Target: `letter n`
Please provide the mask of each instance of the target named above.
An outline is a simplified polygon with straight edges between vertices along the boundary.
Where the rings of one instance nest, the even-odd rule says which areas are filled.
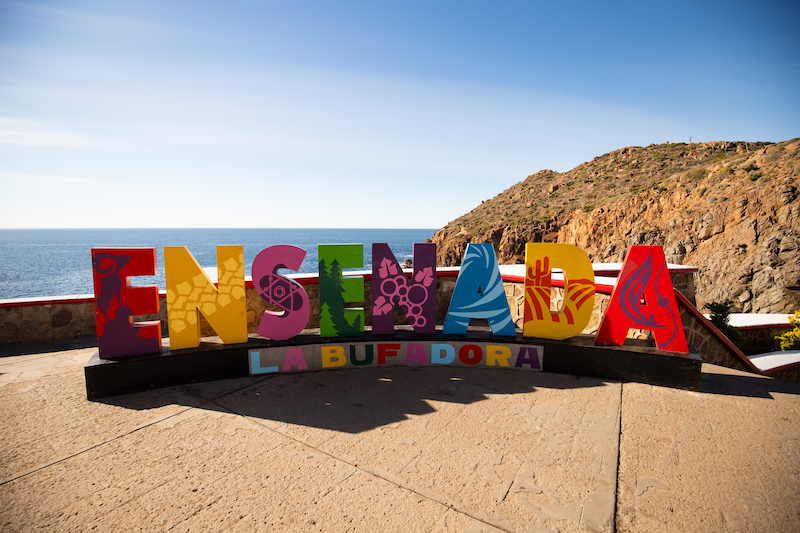
[[[247,342],[247,330],[243,250],[243,246],[217,246],[218,289],[214,285],[186,247],[164,247],[169,325],[170,349],[175,350],[196,347],[200,342],[200,333],[199,312],[203,315],[224,343],[240,343]]]
[[[417,333],[435,333],[436,295],[436,244],[428,243],[414,243],[413,248],[413,284],[409,282],[387,243],[372,243],[372,254],[373,273],[372,282],[372,332],[379,334],[391,334],[394,330],[394,306],[398,305]]]

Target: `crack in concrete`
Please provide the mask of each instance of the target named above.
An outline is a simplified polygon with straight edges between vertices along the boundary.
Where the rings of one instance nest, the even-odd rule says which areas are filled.
[[[442,505],[446,510],[443,517],[451,510],[486,526],[508,532],[512,531],[511,527],[479,516],[484,513],[474,514],[452,503],[447,496],[423,489],[415,488],[399,476],[393,476],[387,471],[384,476],[380,468],[365,464],[361,465],[355,459],[349,460],[300,440],[285,432],[267,425],[264,420],[242,414],[223,406],[218,403],[221,399],[239,393],[244,390],[259,386],[261,380],[255,383],[250,383],[218,395],[205,395],[179,387],[183,394],[200,399],[199,405],[190,406],[165,416],[150,421],[131,430],[29,470],[0,482],[0,486],[41,471],[131,435],[139,431],[180,416],[194,409],[212,409],[242,418],[303,447],[350,466],[355,469],[338,482],[337,486],[358,472],[368,475],[375,479],[382,480],[400,489],[410,492],[423,499]],[[618,445],[617,480],[617,489],[614,502],[615,514],[614,526],[616,526],[616,511],[618,506],[620,450]],[[622,386],[621,386],[617,425],[618,432],[621,433],[622,397]],[[513,485],[513,481],[508,484],[500,501],[505,501]],[[580,528],[583,521],[586,501],[584,500],[578,524]],[[141,495],[125,501],[121,506],[128,504],[139,498]],[[556,414],[563,406],[559,405]]]
[[[85,448],[79,451],[52,461],[44,465],[37,466],[30,470],[0,482],[0,486],[2,486],[19,479],[48,468],[93,450],[115,441],[168,419],[186,412],[195,407],[188,407],[170,415],[140,426],[130,431]]]
[[[622,437],[622,429],[621,424],[622,420],[623,400],[624,382],[620,382],[620,396],[617,421],[618,440],[617,451],[616,480],[616,489],[614,493],[614,514],[612,522],[612,533],[617,530],[617,519],[619,511],[620,491],[620,469],[621,459]]]
[[[209,403],[230,413],[230,411],[199,394],[187,390],[186,387],[176,387],[185,394],[192,396],[201,400],[200,404],[196,406],[190,406],[169,415],[136,427],[130,431],[121,434],[90,446],[42,465],[34,467],[20,474],[11,477],[0,482],[0,487],[22,478],[56,465],[130,435],[136,432],[187,412],[192,409],[199,408]],[[256,385],[255,383],[249,383],[239,388],[214,397],[214,401]],[[41,397],[39,391],[35,392]],[[231,413],[239,415],[238,413]]]

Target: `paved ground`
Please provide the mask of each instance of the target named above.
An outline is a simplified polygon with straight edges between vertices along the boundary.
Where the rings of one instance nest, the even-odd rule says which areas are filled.
[[[710,365],[705,365],[703,393],[561,375],[479,369],[409,367],[319,372],[213,382],[114,397],[97,402],[86,401],[82,368],[94,350],[61,344],[0,348],[0,480],[0,528],[4,531],[429,531],[481,532],[490,531],[800,531],[800,386]]]

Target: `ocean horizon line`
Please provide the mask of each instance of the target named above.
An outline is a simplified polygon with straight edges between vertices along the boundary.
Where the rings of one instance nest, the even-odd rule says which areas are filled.
[[[0,228],[0,231],[36,231],[40,230],[49,231],[57,231],[61,230],[68,231],[90,230],[94,231],[103,230],[115,231],[120,230],[198,230],[206,229],[221,230],[385,230],[389,231],[396,230],[430,230],[437,231],[442,228],[410,227],[299,227],[241,227],[207,226],[202,227],[78,227],[74,228],[70,227],[46,228],[47,227],[35,228]]]
[[[253,258],[263,249],[275,245],[294,245],[306,251],[306,255],[297,273],[312,273],[318,269],[318,244],[363,244],[363,268],[371,268],[372,244],[385,242],[400,261],[413,256],[413,244],[426,242],[437,229],[427,228],[52,228],[3,228],[0,232],[0,299],[36,297],[57,294],[87,294],[93,291],[91,260],[91,248],[156,248],[157,272],[155,276],[142,276],[139,282],[165,285],[163,247],[185,246],[203,268],[217,265],[216,247],[222,245],[243,246],[246,275],[250,275]]]

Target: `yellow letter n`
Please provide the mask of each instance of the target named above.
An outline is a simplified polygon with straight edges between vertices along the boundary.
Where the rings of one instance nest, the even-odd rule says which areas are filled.
[[[224,343],[247,343],[247,329],[243,250],[243,246],[217,246],[218,287],[215,286],[186,247],[165,247],[164,252],[170,345],[171,350],[191,348],[198,346],[201,338],[198,312],[202,314]]]

